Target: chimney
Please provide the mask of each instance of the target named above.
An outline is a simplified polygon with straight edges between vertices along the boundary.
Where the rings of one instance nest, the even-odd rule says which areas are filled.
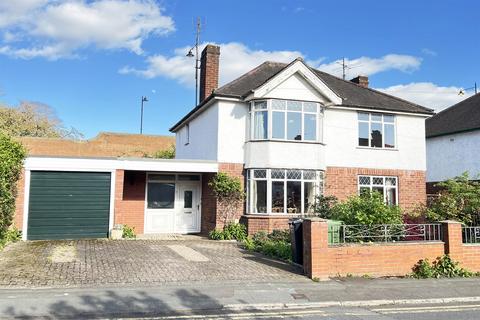
[[[363,87],[368,88],[369,84],[369,81],[367,76],[360,76],[360,75],[356,77],[350,80],[350,81],[359,85]]]
[[[208,98],[213,91],[218,88],[219,72],[219,63],[220,47],[218,46],[208,44],[203,50],[201,56],[200,74],[199,95],[199,103],[201,103],[207,98]]]

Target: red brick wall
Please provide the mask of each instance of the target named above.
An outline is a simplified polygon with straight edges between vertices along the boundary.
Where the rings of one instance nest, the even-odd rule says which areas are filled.
[[[17,184],[17,194],[15,204],[15,214],[13,222],[13,227],[14,225],[17,229],[22,230],[23,226],[23,213],[24,209],[25,183],[25,173],[24,169],[22,169],[21,176]]]
[[[213,90],[218,89],[219,71],[219,63],[220,47],[213,45],[207,45],[202,52],[201,56],[200,77],[199,99],[200,103],[204,100],[209,97]]]
[[[464,268],[476,272],[480,271],[480,245],[463,244],[461,224],[453,221],[442,222],[444,242],[417,242],[360,244],[328,245],[328,227],[327,220],[315,218],[305,220],[303,226],[304,248],[304,271],[309,277],[322,279],[334,276],[345,276],[349,274],[359,276],[367,274],[373,276],[401,276],[412,272],[412,268],[419,260],[426,259],[433,261],[444,254],[448,254]]]
[[[288,229],[288,222],[291,217],[281,216],[257,215],[244,215],[240,221],[245,224],[247,228],[248,235],[253,235],[260,231],[265,231],[270,233],[274,230],[283,230]]]
[[[426,204],[426,182],[425,171],[411,170],[372,169],[363,168],[327,167],[325,178],[325,194],[335,196],[340,200],[344,200],[350,196],[358,193],[358,176],[363,175],[394,176],[398,177],[398,189],[399,205],[406,210],[413,209],[417,204]]]
[[[135,234],[144,234],[145,193],[146,173],[144,172],[117,170],[116,172],[115,187],[115,214],[114,223],[127,225],[135,228]]]

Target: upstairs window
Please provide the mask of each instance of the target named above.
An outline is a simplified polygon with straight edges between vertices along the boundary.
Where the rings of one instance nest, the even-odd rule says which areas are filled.
[[[322,109],[318,103],[313,102],[286,100],[271,99],[271,100],[253,102],[252,107],[252,138],[255,140],[267,140],[265,139],[296,141],[322,141]]]
[[[362,147],[381,148],[395,148],[396,144],[395,137],[395,116],[388,114],[370,113],[358,112],[358,145]]]

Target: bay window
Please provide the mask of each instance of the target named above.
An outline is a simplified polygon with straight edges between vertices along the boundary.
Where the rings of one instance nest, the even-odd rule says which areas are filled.
[[[316,102],[270,99],[262,101],[253,101],[251,108],[251,121],[252,125],[251,132],[251,136],[253,140],[264,140],[268,139],[277,140],[300,141],[322,141],[322,124],[323,118],[321,106]]]
[[[358,146],[376,148],[395,148],[395,115],[372,113],[358,112]]]
[[[323,174],[321,171],[309,170],[269,169],[268,169],[254,169],[248,171],[248,204],[250,213],[277,214],[308,214],[313,212],[313,206],[316,196],[320,195],[323,178]]]

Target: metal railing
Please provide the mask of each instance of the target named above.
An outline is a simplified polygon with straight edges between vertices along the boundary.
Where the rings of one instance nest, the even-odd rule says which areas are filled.
[[[329,234],[328,239],[330,244],[358,243],[379,242],[432,241],[442,241],[442,229],[441,224],[383,224],[381,225],[333,225],[329,226]]]
[[[466,226],[462,226],[462,239],[464,244],[480,244],[480,227],[478,226],[470,227]]]

